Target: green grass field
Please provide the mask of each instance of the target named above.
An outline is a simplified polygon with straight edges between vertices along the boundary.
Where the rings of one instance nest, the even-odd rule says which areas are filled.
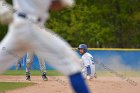
[[[5,93],[5,91],[12,90],[19,88],[21,88],[33,85],[36,83],[33,83],[29,82],[31,83],[21,82],[0,82],[0,93]]]
[[[6,72],[1,75],[12,75],[16,76],[25,75],[26,71],[25,73],[25,70],[7,70]],[[55,70],[47,70],[47,75],[50,76],[60,76],[63,75],[59,72]],[[35,70],[31,71],[31,73],[32,76],[37,76],[41,75],[41,72],[38,70]]]
[[[110,73],[112,72],[106,71],[97,71],[97,75],[100,76],[115,76],[117,72],[117,74],[120,74],[125,76],[136,77],[140,77],[140,71],[116,71],[116,73]],[[25,70],[16,70],[18,71],[14,70],[7,70],[6,72],[1,75],[9,75],[18,76],[25,75]],[[47,76],[62,76],[64,75],[59,72],[55,70],[47,70]],[[32,72],[31,70],[31,75],[34,76],[40,76],[41,74],[42,73],[38,70],[33,70]]]
[[[21,82],[0,82],[0,93],[4,93],[4,91],[12,90],[15,89],[29,86],[33,85],[36,83],[27,82],[29,83],[23,82],[25,83]],[[8,76],[6,75],[12,76],[10,75],[15,76],[21,76],[25,75],[25,70],[7,70],[6,72],[1,75],[5,75]],[[55,70],[48,70],[47,73],[48,76],[62,76],[62,74]],[[32,76],[37,76],[41,75],[41,72],[38,70],[35,70],[31,71],[31,73]]]

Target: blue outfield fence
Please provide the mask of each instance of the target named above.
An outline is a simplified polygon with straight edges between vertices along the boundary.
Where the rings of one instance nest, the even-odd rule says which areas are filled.
[[[98,64],[101,63],[110,68],[116,70],[140,70],[140,49],[130,49],[132,50],[128,49],[98,49],[90,48],[88,52],[92,54],[94,58],[98,63],[97,65],[96,63],[96,70],[104,70],[104,68],[100,65]],[[40,68],[37,56],[35,54],[34,59],[34,61],[32,65],[32,69],[35,70],[39,70]],[[26,60],[25,62],[26,57],[23,57],[21,67],[22,65],[22,69],[25,69],[26,67]],[[49,70],[53,70],[53,67],[52,67],[47,64],[46,63],[46,68]],[[14,70],[16,69],[16,65],[13,66],[9,69]]]

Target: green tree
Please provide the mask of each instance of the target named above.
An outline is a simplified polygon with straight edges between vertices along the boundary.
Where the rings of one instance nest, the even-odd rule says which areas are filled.
[[[57,33],[70,43],[73,47],[77,47],[80,43],[85,43],[89,45],[89,47],[103,47],[130,48],[140,48],[140,39],[139,41],[140,33],[140,1],[138,0],[76,0],[76,5],[74,8],[70,9],[64,9],[61,11],[56,12],[52,11],[50,11],[51,14],[50,19],[46,22],[46,26],[51,29]],[[4,26],[0,26],[0,39],[4,38],[3,37],[6,33],[7,28]]]

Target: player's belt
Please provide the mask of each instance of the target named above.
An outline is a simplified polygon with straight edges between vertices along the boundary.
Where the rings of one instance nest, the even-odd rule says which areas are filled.
[[[17,13],[19,17],[21,17],[25,19],[27,19],[34,22],[41,22],[41,18],[34,16],[28,15],[24,13]]]

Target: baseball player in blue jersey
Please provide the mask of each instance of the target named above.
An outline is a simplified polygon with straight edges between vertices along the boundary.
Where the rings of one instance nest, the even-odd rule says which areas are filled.
[[[90,53],[87,52],[88,48],[86,44],[80,44],[78,48],[78,49],[80,53],[81,54],[82,54],[81,60],[82,62],[82,72],[85,78],[89,80],[90,78],[91,80],[93,76],[94,77],[96,78],[95,67],[95,63],[93,57]]]
[[[80,59],[76,52],[72,50],[71,46],[65,41],[60,37],[50,30],[46,28],[44,28],[44,24],[45,22],[49,17],[49,13],[50,7],[53,3],[54,2],[58,2],[61,8],[62,7],[71,7],[75,4],[74,0],[55,0],[57,1],[51,0],[13,0],[13,7],[15,11],[12,17],[10,15],[12,14],[8,12],[13,9],[8,10],[6,7],[9,5],[3,6],[4,0],[0,0],[0,17],[1,21],[4,21],[1,23],[5,23],[4,19],[8,21],[13,18],[13,20],[9,25],[9,30],[6,36],[2,41],[0,44],[0,53],[7,52],[5,53],[0,55],[0,73],[4,72],[7,69],[20,59],[25,53],[26,51],[30,51],[35,50],[35,54],[39,52],[40,56],[44,57],[49,64],[64,74],[68,76],[71,83],[72,87],[76,93],[90,93],[88,88],[82,76],[80,69]],[[2,50],[3,48],[4,46],[7,50]],[[47,51],[47,56],[46,54]]]

